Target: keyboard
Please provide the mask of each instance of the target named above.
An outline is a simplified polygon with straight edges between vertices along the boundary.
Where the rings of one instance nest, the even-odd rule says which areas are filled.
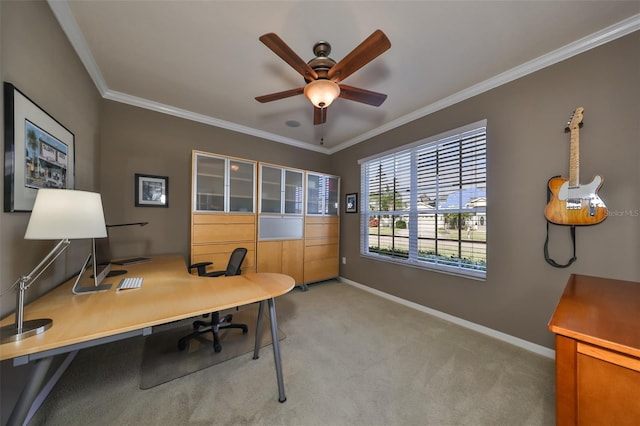
[[[143,282],[143,278],[141,277],[129,277],[127,278],[123,278],[118,285],[116,289],[117,291],[122,290],[139,288],[141,287]]]

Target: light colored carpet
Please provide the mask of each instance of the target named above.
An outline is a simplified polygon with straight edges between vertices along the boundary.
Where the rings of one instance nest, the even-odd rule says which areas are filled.
[[[177,343],[180,338],[193,332],[192,319],[175,324],[165,331],[155,333],[145,338],[140,375],[140,389],[147,389],[195,372],[246,353],[253,353],[255,341],[256,324],[258,311],[258,304],[253,304],[237,310],[229,310],[221,313],[221,317],[228,313],[233,315],[233,324],[246,324],[249,332],[245,333],[238,329],[223,329],[219,331],[220,342],[223,348],[222,352],[216,353],[213,348],[213,334],[208,332],[190,340],[186,348],[182,351],[178,350]],[[269,324],[268,315],[265,311],[260,342],[260,348],[271,345],[272,341]],[[285,339],[285,334],[279,329],[278,334],[279,340]]]
[[[554,361],[373,295],[344,283],[329,282],[310,286],[307,292],[296,290],[276,300],[279,325],[287,335],[281,347],[287,401],[279,404],[272,349],[264,348],[258,361],[249,353],[147,390],[140,390],[138,386],[144,338],[135,338],[81,351],[32,421],[32,425],[294,425],[478,425],[505,426],[555,425]]]

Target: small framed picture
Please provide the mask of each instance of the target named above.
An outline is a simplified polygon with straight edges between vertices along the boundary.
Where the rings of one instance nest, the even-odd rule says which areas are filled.
[[[345,212],[348,213],[357,213],[358,211],[357,197],[357,193],[352,193],[350,194],[346,194],[345,199]]]
[[[169,203],[168,196],[168,177],[139,174],[135,173],[135,207],[168,207]]]

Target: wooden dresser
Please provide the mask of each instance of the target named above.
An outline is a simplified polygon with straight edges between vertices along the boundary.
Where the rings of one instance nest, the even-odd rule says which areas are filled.
[[[558,425],[640,425],[640,283],[578,275],[571,275],[562,296],[548,325],[550,330],[556,334],[556,416]]]

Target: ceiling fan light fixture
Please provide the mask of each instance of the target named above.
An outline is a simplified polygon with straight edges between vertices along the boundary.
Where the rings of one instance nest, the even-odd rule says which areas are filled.
[[[340,88],[338,84],[328,79],[318,79],[308,83],[304,88],[304,94],[311,102],[315,106],[319,108],[327,108],[340,94]]]

